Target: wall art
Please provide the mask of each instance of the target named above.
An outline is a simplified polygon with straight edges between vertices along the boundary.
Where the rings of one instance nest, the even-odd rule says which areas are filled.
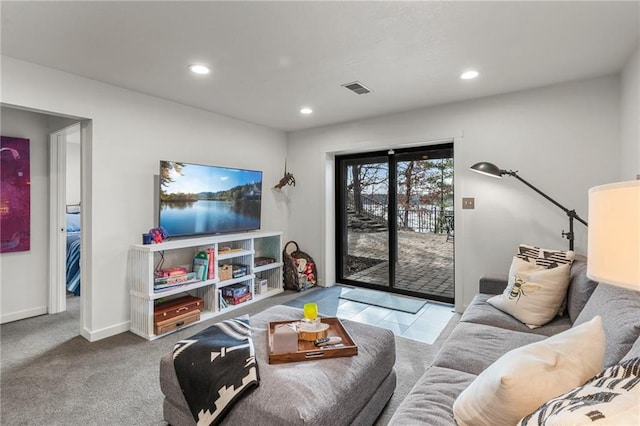
[[[0,142],[0,253],[30,251],[30,174],[29,139],[2,136]]]

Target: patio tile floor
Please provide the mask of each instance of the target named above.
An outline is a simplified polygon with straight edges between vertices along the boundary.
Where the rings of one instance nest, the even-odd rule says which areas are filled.
[[[400,236],[404,243],[411,239],[415,240],[417,249],[413,250],[404,248],[401,254],[406,258],[398,261],[396,267],[396,283],[395,288],[413,291],[428,295],[434,295],[454,300],[454,258],[453,253],[454,243],[451,239],[447,242],[446,235],[429,233],[422,234],[406,232]],[[385,287],[388,287],[388,274],[389,266],[388,261],[384,261],[372,267],[352,274],[345,278]],[[367,248],[350,249],[349,253],[357,256],[374,258],[380,254],[367,253]],[[411,243],[404,246],[411,246]]]

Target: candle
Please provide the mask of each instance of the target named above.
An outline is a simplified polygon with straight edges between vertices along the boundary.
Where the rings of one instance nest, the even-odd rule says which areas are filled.
[[[305,319],[312,321],[316,319],[318,314],[318,307],[316,303],[306,303],[303,308],[304,316]]]

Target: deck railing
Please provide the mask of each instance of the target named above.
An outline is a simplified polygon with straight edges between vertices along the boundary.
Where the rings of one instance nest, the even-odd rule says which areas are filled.
[[[447,226],[451,226],[449,218],[453,216],[453,208],[448,208],[442,209],[437,206],[428,206],[408,209],[402,207],[398,207],[397,217],[398,223],[398,229],[424,233],[428,232],[437,233],[448,233]],[[360,195],[360,209],[356,208],[355,202],[353,194],[349,194],[348,199],[348,209],[358,214],[369,218],[379,223],[386,225],[388,218],[388,208],[387,201],[383,202],[377,200],[371,196],[365,195]]]

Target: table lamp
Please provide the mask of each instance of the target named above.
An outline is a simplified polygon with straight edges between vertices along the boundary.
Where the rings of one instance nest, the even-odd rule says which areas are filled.
[[[595,281],[640,291],[640,180],[603,185],[589,189],[588,266],[587,264],[587,276]]]

